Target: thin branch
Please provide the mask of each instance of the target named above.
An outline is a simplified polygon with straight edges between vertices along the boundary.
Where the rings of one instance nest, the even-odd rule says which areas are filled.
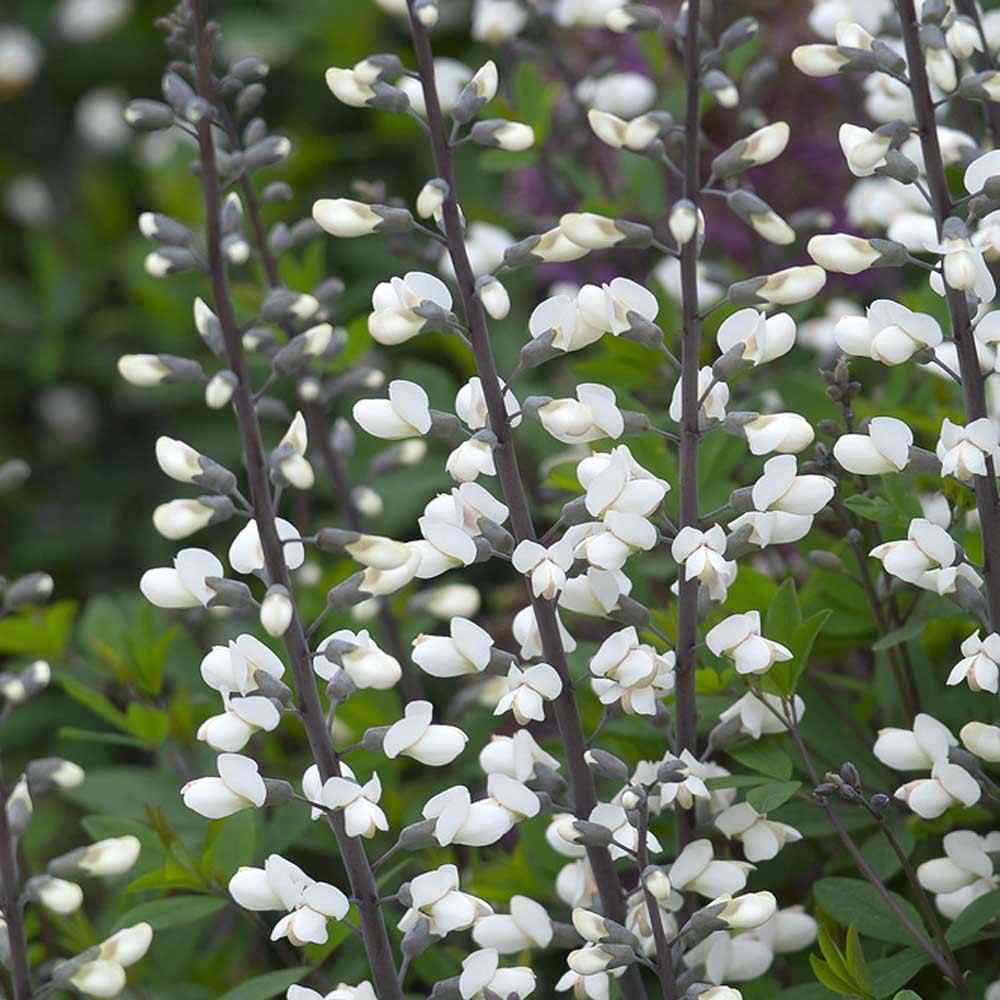
[[[449,193],[443,204],[444,227],[469,330],[477,371],[482,383],[491,429],[496,437],[495,464],[517,542],[537,537],[518,463],[482,303],[475,292],[475,280],[466,249],[460,213],[452,154],[436,87],[432,49],[427,31],[413,12],[414,0],[408,0],[411,33],[423,91],[436,174],[446,182]],[[553,603],[534,596],[525,582],[540,634],[545,659],[558,671],[563,683],[562,692],[553,704],[553,712],[566,753],[568,772],[576,816],[587,819],[597,802],[594,778],[584,758],[586,746],[565,652],[562,645]],[[626,911],[622,887],[612,859],[606,848],[588,848],[588,856],[605,914],[623,924]],[[637,969],[630,968],[621,981],[622,996],[628,1000],[638,1000],[646,995]]]
[[[251,497],[269,581],[283,585],[292,593],[292,583],[276,527],[274,509],[260,429],[253,401],[239,327],[229,292],[227,270],[221,244],[221,202],[219,178],[210,118],[206,116],[198,124],[202,187],[213,300],[222,330],[227,360],[237,379],[233,400],[242,441]],[[366,952],[380,1000],[403,1000],[386,928],[378,903],[378,894],[372,870],[359,839],[346,836],[342,814],[327,817],[334,832],[360,914]],[[312,754],[323,780],[340,773],[340,763],[325,723],[302,623],[293,604],[292,621],[283,638],[295,678],[299,708]],[[190,0],[196,34],[195,57],[198,94],[214,107],[218,102],[212,69],[212,42],[204,11],[204,0]]]

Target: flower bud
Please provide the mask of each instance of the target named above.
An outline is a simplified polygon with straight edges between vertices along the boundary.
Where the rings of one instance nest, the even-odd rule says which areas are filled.
[[[669,217],[669,230],[678,246],[684,246],[693,238],[699,227],[699,211],[693,202],[687,199],[680,199],[672,206]]]
[[[426,219],[434,217],[441,209],[449,193],[449,186],[445,181],[439,178],[434,178],[426,183],[421,190],[416,201],[417,214],[421,218]]]
[[[25,886],[25,893],[28,898],[35,901],[51,911],[60,915],[68,915],[79,909],[83,901],[83,893],[81,887],[74,882],[46,875],[40,875],[28,880]]]
[[[293,605],[289,594],[286,588],[278,583],[269,587],[260,607],[260,617],[261,625],[269,635],[277,637],[284,635],[291,623],[293,614]]]
[[[776,122],[762,128],[734,144],[714,159],[712,165],[712,171],[718,179],[728,179],[750,168],[763,165],[777,158],[786,148],[791,133],[787,122]]]
[[[42,794],[53,789],[70,790],[80,786],[85,778],[84,769],[74,762],[56,757],[49,757],[30,761],[26,769],[26,778],[32,795]]]
[[[628,5],[610,10],[605,17],[605,26],[610,30],[620,34],[659,30],[663,22],[662,15],[654,8],[639,4],[628,4]]]
[[[508,151],[521,152],[534,146],[535,137],[534,130],[527,124],[499,119],[491,119],[478,122],[472,128],[470,134],[473,141],[479,145],[498,148]]]
[[[407,210],[381,205],[371,205],[343,198],[337,199],[321,199],[314,203],[312,211],[313,218],[321,228],[332,235],[344,238],[358,237],[377,232],[404,232],[412,228],[412,217]]]
[[[130,102],[126,107],[123,113],[124,121],[133,128],[140,131],[158,131],[168,129],[174,125],[174,111],[169,105],[156,101],[144,99],[138,99]]]
[[[29,604],[39,604],[45,602],[51,596],[54,586],[53,578],[49,574],[42,572],[33,572],[17,579],[8,585],[3,593],[3,609],[10,611]]]
[[[12,459],[0,464],[0,495],[14,490],[24,483],[30,476],[30,468],[27,463],[19,459]]]
[[[672,894],[672,887],[666,871],[661,867],[650,866],[644,870],[641,877],[643,886],[658,902],[666,902]]]
[[[640,247],[648,246],[652,240],[652,231],[648,226],[619,219],[612,219],[593,213],[569,213],[562,216],[559,223],[559,228],[570,241],[578,246],[589,250],[609,248],[618,245]]]
[[[495,320],[502,320],[509,314],[511,306],[510,298],[506,289],[500,281],[491,275],[485,275],[477,280],[477,292],[487,313]]]

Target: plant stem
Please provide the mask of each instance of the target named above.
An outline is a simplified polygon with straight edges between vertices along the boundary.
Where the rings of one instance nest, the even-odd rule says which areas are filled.
[[[887,820],[886,816],[874,809],[866,802],[866,807],[878,824],[901,864],[904,872],[914,892],[922,915],[940,949],[947,959],[952,971],[952,982],[965,982],[961,967],[947,939],[934,907],[921,883],[911,862]],[[958,986],[959,992],[963,995],[967,995],[967,989]]]
[[[644,796],[639,813],[637,833],[639,876],[656,947],[656,965],[663,1000],[676,1000],[676,982],[674,974],[672,949],[668,943],[660,911],[659,903],[643,882],[643,872],[649,863],[647,839],[649,812],[648,796]]]
[[[340,457],[330,444],[325,423],[326,415],[320,405],[314,401],[302,403],[310,439],[321,452],[336,498],[346,522],[351,529],[360,532],[364,530],[363,519],[352,496],[350,477]],[[419,674],[412,666],[401,637],[399,625],[388,599],[379,599],[379,618],[383,639],[390,652],[404,668],[400,686],[407,701],[424,699],[425,695]],[[282,285],[276,258],[269,247],[261,213],[260,203],[250,175],[243,175],[240,184],[251,228],[252,238],[264,271],[266,283],[270,290]],[[227,116],[226,129],[234,144],[239,145],[239,133],[231,118]]]
[[[511,524],[516,542],[537,537],[519,467],[490,340],[483,306],[475,291],[475,279],[467,253],[457,197],[456,177],[435,81],[433,55],[427,31],[413,12],[413,0],[408,0],[410,28],[426,106],[430,140],[437,174],[448,186],[449,193],[443,204],[444,228],[469,331],[477,371],[483,387],[491,427],[497,441],[494,451],[498,478],[511,515]],[[562,681],[562,692],[553,703],[553,712],[565,751],[575,814],[586,820],[597,803],[595,780],[584,758],[586,745],[553,603],[534,596],[525,580],[540,636],[545,658],[558,672]],[[605,914],[621,924],[625,922],[625,905],[620,879],[606,848],[587,848],[587,853]],[[632,966],[621,980],[622,997],[632,1000],[646,996],[639,972]]]
[[[12,1000],[29,1000],[32,994],[29,976],[29,968],[23,911],[20,899],[20,879],[16,851],[16,842],[8,824],[7,805],[12,789],[5,786],[0,786],[0,905],[3,911],[9,945]]]
[[[292,583],[276,528],[274,508],[259,424],[254,406],[238,324],[229,293],[227,271],[221,246],[220,187],[210,120],[207,116],[197,124],[209,262],[214,305],[222,327],[227,359],[238,381],[233,398],[250,486],[250,494],[269,580],[293,592]],[[403,1000],[386,928],[378,903],[378,893],[371,867],[359,839],[346,836],[342,814],[328,815],[348,876],[353,896],[357,899],[365,946],[379,1000]],[[300,713],[310,747],[323,781],[342,772],[325,720],[312,669],[311,657],[300,618],[293,605],[293,617],[284,639],[295,679]],[[198,93],[215,108],[218,100],[212,70],[212,48],[206,25],[203,0],[190,0],[196,31],[195,61]]]
[[[943,226],[953,207],[942,158],[924,58],[919,36],[919,29],[913,0],[896,0],[907,59],[911,92],[939,240]],[[986,456],[987,475],[975,477],[975,491],[981,527],[987,597],[991,631],[1000,630],[1000,506],[993,458]],[[954,341],[957,348],[966,415],[969,422],[988,416],[984,378],[980,372],[968,306],[964,293],[944,284]]]
[[[679,529],[698,526],[699,360],[701,329],[697,284],[698,242],[697,234],[681,248],[681,272],[683,327],[681,338],[681,399],[682,407],[679,454]],[[695,694],[697,615],[699,583],[697,579],[687,580],[681,566],[679,586],[675,678],[675,752],[678,756],[685,748],[697,757],[697,710]],[[684,62],[686,98],[685,145],[683,195],[698,208],[700,204],[699,35],[701,0],[689,0],[684,43]],[[676,842],[678,855],[695,837],[695,810],[676,810]]]

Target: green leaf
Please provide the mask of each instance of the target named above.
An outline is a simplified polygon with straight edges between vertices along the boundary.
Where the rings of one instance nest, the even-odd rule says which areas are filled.
[[[813,888],[816,899],[827,913],[844,926],[856,926],[860,933],[878,940],[909,945],[913,945],[913,940],[896,915],[882,899],[876,889],[867,882],[859,879],[835,877],[820,880]],[[923,925],[915,909],[908,901],[894,893],[889,894],[917,928],[923,930]]]
[[[165,712],[155,707],[136,702],[132,702],[128,707],[125,719],[125,725],[134,735],[150,744],[157,745],[163,742],[169,731],[170,725],[169,718]]]
[[[883,651],[905,643],[923,632],[927,624],[925,620],[918,619],[909,622],[902,627],[888,633],[873,643],[871,647],[874,651]]]
[[[869,967],[864,954],[857,928],[852,925],[848,930],[846,941],[846,957],[849,969],[855,982],[864,989],[866,994],[871,995],[873,989]]]
[[[746,794],[746,801],[759,813],[766,814],[778,808],[791,798],[801,787],[801,782],[795,781],[770,783],[753,789]]]
[[[842,979],[836,974],[829,964],[823,961],[816,956],[811,954],[809,958],[810,965],[816,978],[825,987],[840,995],[852,997],[856,996],[853,984]]]
[[[845,499],[844,503],[849,509],[860,517],[882,525],[903,531],[908,527],[909,519],[900,513],[896,508],[881,497],[868,497],[860,494],[856,494]]]
[[[260,975],[225,993],[219,1000],[268,1000],[281,994],[304,977],[310,970],[308,966],[301,966],[285,970]]]
[[[534,150],[508,151],[497,149],[490,149],[481,154],[478,161],[479,169],[485,173],[506,173],[532,166],[537,162],[538,154]]]
[[[787,781],[792,776],[792,761],[782,748],[783,737],[765,737],[759,740],[726,749],[729,755],[749,768],[781,781]]]
[[[43,608],[29,608],[0,620],[0,653],[15,655],[34,655],[53,660],[61,658],[68,642],[77,608],[76,601],[62,600]]]
[[[194,923],[206,918],[228,905],[228,901],[217,897],[198,895],[181,895],[158,899],[140,904],[129,911],[116,922],[115,931],[142,922],[150,923],[154,931]]]
[[[818,933],[817,942],[829,971],[843,983],[853,988],[855,980],[850,971],[847,961],[836,942],[826,927],[821,926]]]
[[[924,953],[909,949],[888,958],[874,961],[871,966],[872,975],[876,997],[880,1000],[891,996],[914,977],[930,960]]]
[[[1000,914],[1000,888],[978,898],[962,911],[948,929],[946,936],[948,943],[953,947],[958,947],[970,941],[978,932],[984,926]]]
[[[88,708],[92,712],[119,729],[128,732],[129,728],[124,714],[102,693],[68,676],[61,676],[59,681],[64,691],[73,699]]]
[[[907,989],[895,994],[894,1000],[921,1000],[920,995],[911,990]]]

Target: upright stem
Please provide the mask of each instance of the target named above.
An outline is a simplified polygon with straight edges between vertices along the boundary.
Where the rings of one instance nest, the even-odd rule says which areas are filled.
[[[469,330],[476,367],[482,383],[491,429],[498,440],[493,453],[500,485],[511,514],[511,524],[516,542],[537,538],[519,466],[488,331],[484,309],[475,289],[475,278],[468,258],[458,202],[456,180],[447,132],[436,87],[432,49],[427,31],[413,12],[413,0],[408,0],[411,33],[424,96],[436,174],[447,183],[449,192],[443,206],[444,227]],[[562,681],[562,693],[553,703],[553,712],[565,751],[575,814],[586,820],[597,803],[595,780],[584,758],[586,745],[553,603],[534,596],[525,582],[538,627],[545,658],[558,672]],[[624,923],[626,909],[621,884],[611,856],[605,847],[586,849],[605,914],[620,923]],[[621,980],[622,995],[628,1000],[645,997],[640,975],[633,965]]]
[[[0,899],[9,942],[11,982],[13,994],[11,1000],[28,1000],[32,995],[29,976],[29,969],[23,911],[20,899],[20,881],[16,851],[16,842],[8,825],[7,806],[11,790],[4,785],[0,790]]]
[[[649,862],[647,840],[649,809],[648,797],[644,797],[639,813],[637,847],[640,881],[647,909],[656,950],[655,955],[661,992],[663,1000],[676,1000],[676,983],[673,965],[673,952],[667,939],[658,901],[646,887],[642,876]]]
[[[211,120],[206,116],[197,125],[206,226],[208,259],[215,308],[221,324],[228,362],[238,381],[233,399],[242,442],[252,503],[269,580],[292,591],[292,583],[275,523],[275,514],[260,429],[254,405],[238,325],[229,292],[227,271],[221,245],[220,190]],[[376,882],[360,839],[346,836],[341,813],[326,814],[334,832],[360,914],[363,939],[379,1000],[403,1000],[388,935],[379,905]],[[283,638],[295,679],[299,710],[313,757],[324,780],[340,774],[340,765],[325,718],[312,670],[312,660],[302,624],[293,603],[293,619]],[[212,45],[206,29],[203,0],[190,0],[196,31],[195,58],[198,94],[216,107],[217,97],[212,68]]]
[[[698,526],[699,361],[701,330],[697,280],[699,241],[696,234],[681,249],[681,272],[683,327],[681,342],[681,398],[682,408],[679,451],[679,529]],[[699,584],[697,579],[686,580],[682,569],[679,584],[675,692],[675,753],[688,749],[697,756],[697,712],[695,692],[697,613]],[[701,197],[700,164],[699,52],[700,0],[688,0],[684,56],[686,96],[685,146],[683,193],[698,209]],[[695,814],[693,810],[675,810],[678,853],[695,838]]]
[[[934,214],[940,239],[943,226],[953,207],[940,148],[935,117],[913,0],[896,0],[906,53],[911,91]],[[1000,507],[993,458],[986,456],[987,475],[975,477],[975,491],[982,535],[987,598],[991,631],[1000,630]],[[945,285],[946,296],[954,341],[957,349],[966,414],[969,422],[988,416],[985,392],[985,381],[980,371],[968,305],[964,293]]]
[[[364,531],[363,519],[351,494],[351,480],[343,462],[329,442],[323,409],[317,402],[303,402],[303,408],[310,438],[315,446],[320,449],[336,498],[346,522],[353,531]],[[404,668],[400,686],[407,701],[418,700],[426,697],[420,677],[412,666],[402,640],[399,625],[387,598],[379,598],[379,619],[383,638],[391,653]],[[258,197],[251,178],[245,174],[239,182],[250,222],[252,238],[262,265],[268,289],[274,289],[281,285],[277,261],[268,244]],[[239,143],[239,134],[234,123],[230,119],[227,123],[227,131],[234,142]]]

